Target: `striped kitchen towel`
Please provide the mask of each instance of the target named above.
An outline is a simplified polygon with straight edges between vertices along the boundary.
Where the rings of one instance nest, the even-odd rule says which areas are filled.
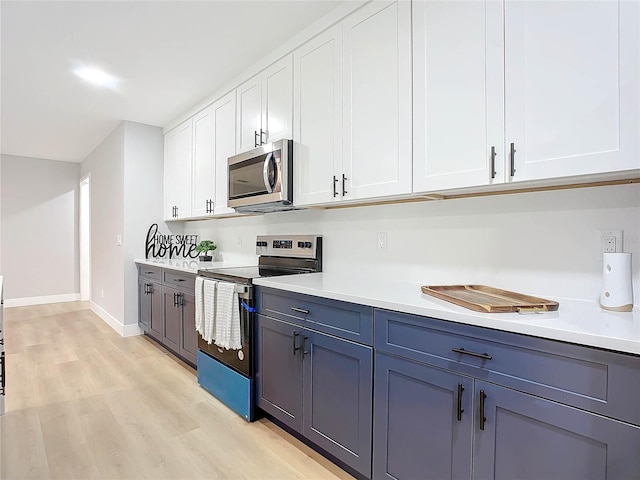
[[[218,282],[216,296],[215,329],[214,341],[216,345],[226,349],[238,350],[242,348],[242,341],[240,324],[239,303],[238,296],[235,290],[235,284],[226,282]]]
[[[204,321],[202,338],[209,344],[213,343],[215,331],[216,294],[217,282],[211,280],[205,279],[203,288],[204,308]]]

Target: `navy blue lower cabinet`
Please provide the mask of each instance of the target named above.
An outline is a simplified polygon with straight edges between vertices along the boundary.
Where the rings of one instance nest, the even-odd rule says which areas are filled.
[[[162,303],[161,288],[160,284],[150,282],[147,278],[139,277],[138,282],[138,304],[139,326],[145,332],[158,340],[162,340],[163,307]]]
[[[402,480],[429,479],[471,479],[473,420],[473,379],[412,361],[376,352],[375,359],[374,432],[373,478],[378,479],[398,479]]]
[[[304,330],[302,346],[304,358],[303,392],[303,435],[316,444],[367,477],[371,478],[372,421],[372,392],[373,358],[373,348],[310,330]]]
[[[197,365],[198,341],[198,335],[195,329],[195,294],[182,293],[181,299],[180,299],[182,314],[180,325],[181,329],[180,336],[179,354],[194,365]]]
[[[301,328],[288,323],[258,314],[257,318],[256,343],[256,396],[258,406],[296,431],[302,432],[302,373]]]
[[[503,387],[476,380],[475,385],[476,406],[478,414],[474,429],[473,480],[540,480],[573,480],[640,479],[640,428],[595,414]]]
[[[150,283],[145,279],[139,276],[138,281],[138,325],[144,332],[148,332],[150,327],[152,310],[152,298],[149,292],[149,287]]]
[[[256,390],[257,406],[302,435],[322,449],[366,477],[371,478],[373,348],[263,315],[258,313],[256,340]]]
[[[162,339],[162,343],[175,352],[179,352],[181,324],[182,320],[182,311],[177,298],[179,291],[170,287],[162,286],[162,299],[164,314],[164,321]]]

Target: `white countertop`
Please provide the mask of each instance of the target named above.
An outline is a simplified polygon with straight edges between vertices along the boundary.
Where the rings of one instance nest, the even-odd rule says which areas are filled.
[[[420,283],[369,276],[360,276],[345,274],[314,273],[309,274],[262,278],[254,280],[254,284],[294,292],[349,302],[472,325],[534,336],[640,355],[640,307],[635,306],[633,312],[613,312],[602,310],[596,302],[548,297],[560,303],[559,311],[539,314],[500,313],[496,314],[479,313],[438,299],[422,293]]]
[[[196,274],[199,269],[208,268],[220,268],[241,266],[245,266],[245,263],[229,262],[201,262],[196,259],[188,259],[180,258],[178,259],[136,259],[134,260],[136,264],[141,264],[155,266]]]

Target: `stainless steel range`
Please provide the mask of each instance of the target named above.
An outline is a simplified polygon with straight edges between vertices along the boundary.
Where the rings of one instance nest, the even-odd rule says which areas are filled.
[[[257,278],[318,272],[322,272],[322,237],[315,235],[293,235],[277,236],[257,236],[256,252],[259,256],[257,266],[200,269],[197,276],[216,282],[233,283],[237,295],[240,314],[240,327],[242,339],[242,348],[237,350],[228,350],[206,341],[199,334],[198,341],[198,381],[200,385],[249,421],[254,421],[253,381],[254,377],[254,305],[253,280]]]

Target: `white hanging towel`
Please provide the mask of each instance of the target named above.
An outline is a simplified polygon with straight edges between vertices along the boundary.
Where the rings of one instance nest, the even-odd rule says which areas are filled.
[[[215,328],[216,295],[217,282],[211,280],[205,279],[203,288],[204,308],[203,333],[202,337],[209,345],[214,341]]]
[[[235,284],[226,282],[218,282],[216,297],[215,332],[214,338],[216,345],[226,349],[236,350],[242,348],[241,337],[239,306],[238,296],[235,291]]]
[[[203,336],[204,334],[204,297],[203,293],[204,279],[201,277],[196,277],[195,282],[195,328],[196,332]]]

